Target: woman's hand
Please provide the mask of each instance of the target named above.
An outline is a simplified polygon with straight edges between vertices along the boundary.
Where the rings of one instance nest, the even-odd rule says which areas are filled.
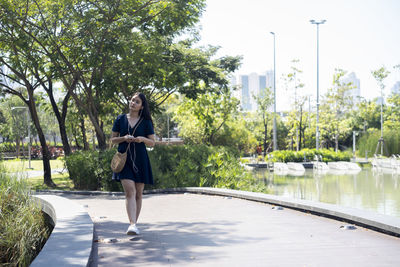
[[[136,142],[135,141],[136,138],[130,135],[125,135],[124,137],[124,141],[128,143]]]
[[[137,136],[139,137],[134,137],[133,141],[134,139],[134,142],[140,143],[144,142],[146,138],[142,136]]]
[[[139,136],[134,138],[135,142],[139,143],[143,143],[147,146],[153,147],[155,144],[155,139],[154,135],[150,135],[146,137],[143,136]]]

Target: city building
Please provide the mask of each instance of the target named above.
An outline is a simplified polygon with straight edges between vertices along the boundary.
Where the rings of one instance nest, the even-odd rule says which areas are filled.
[[[354,88],[348,91],[348,96],[351,96],[353,104],[356,104],[360,102],[361,93],[360,86],[360,78],[359,80],[354,72],[351,73],[341,79],[342,82],[347,83],[351,83]]]
[[[396,94],[400,94],[400,81],[397,81],[391,89],[391,93]]]
[[[231,79],[231,83],[235,86],[239,88],[238,89],[235,95],[240,101],[242,110],[245,111],[251,111],[253,112],[257,110],[257,105],[256,101],[253,97],[259,96],[267,87],[273,89],[273,71],[268,71],[264,74],[260,75],[256,73],[251,73],[247,75],[239,75],[237,79]]]
[[[380,96],[378,98],[377,96],[375,103],[380,106],[381,104],[384,105],[385,105],[385,99]]]

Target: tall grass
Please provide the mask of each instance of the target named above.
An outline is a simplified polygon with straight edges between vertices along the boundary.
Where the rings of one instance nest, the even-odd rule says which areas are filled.
[[[358,151],[359,156],[363,156],[367,153],[368,157],[372,157],[375,153],[380,154],[381,151],[380,146],[377,152],[376,150],[377,146],[381,133],[379,129],[375,129],[369,131],[365,134],[360,137],[357,143]],[[383,136],[385,145],[383,151],[384,156],[389,156],[393,154],[400,154],[400,134],[398,130],[388,130],[384,129]]]
[[[29,266],[32,261],[40,251],[46,241],[52,230],[48,225],[39,205],[32,197],[25,179],[18,179],[9,175],[5,174],[4,167],[0,164],[0,266]]]

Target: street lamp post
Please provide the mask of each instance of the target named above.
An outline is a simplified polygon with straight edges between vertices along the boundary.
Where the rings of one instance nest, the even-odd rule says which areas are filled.
[[[353,159],[355,163],[356,159],[356,153],[355,155],[356,151],[356,136],[358,135],[358,131],[353,131]]]
[[[29,169],[33,169],[31,167],[31,145],[30,140],[31,142],[31,137],[29,121],[29,115],[28,108],[26,107],[20,106],[16,106],[18,107],[12,107],[11,110],[18,109],[25,109],[26,111],[26,122],[28,130],[28,146],[29,164]]]
[[[317,26],[317,106],[316,125],[316,150],[320,149],[319,148],[319,104],[320,106],[319,99],[319,26],[320,24],[324,24],[327,21],[325,20],[316,21],[314,20],[310,20],[311,24],[316,24]]]
[[[273,35],[274,39],[274,75],[273,82],[274,100],[274,109],[273,128],[273,149],[275,152],[278,148],[277,147],[277,139],[276,114],[276,72],[275,47],[275,33],[273,32],[269,32]]]

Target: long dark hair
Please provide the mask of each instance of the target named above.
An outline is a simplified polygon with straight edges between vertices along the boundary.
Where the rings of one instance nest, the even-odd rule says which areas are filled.
[[[148,102],[144,94],[140,92],[136,92],[133,96],[139,96],[142,102],[142,107],[143,107],[140,113],[140,117],[145,118],[143,119],[150,120],[154,126],[153,121],[151,116],[149,107]]]

